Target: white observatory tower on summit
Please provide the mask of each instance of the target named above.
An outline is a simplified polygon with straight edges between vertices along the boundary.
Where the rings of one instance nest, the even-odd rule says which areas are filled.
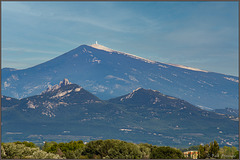
[[[115,51],[102,45],[98,44],[98,41],[96,41],[94,42],[96,43],[89,46],[93,47],[97,49],[104,50],[110,52],[111,52]]]

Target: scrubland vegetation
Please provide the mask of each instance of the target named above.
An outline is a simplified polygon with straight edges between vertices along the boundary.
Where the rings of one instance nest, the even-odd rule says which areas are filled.
[[[66,143],[49,142],[45,142],[43,146],[37,146],[31,142],[23,142],[1,143],[1,158],[4,159],[182,159],[186,158],[183,153],[184,151],[197,150],[198,152],[198,158],[203,159],[226,159],[224,158],[230,159],[239,158],[238,151],[236,147],[230,147],[224,146],[223,148],[219,148],[218,143],[215,141],[208,144],[197,146],[192,146],[188,148],[184,149],[178,149],[170,147],[162,146],[154,146],[150,144],[136,144],[123,141],[119,140],[115,140],[99,140],[91,141],[85,145],[83,141],[73,141]]]

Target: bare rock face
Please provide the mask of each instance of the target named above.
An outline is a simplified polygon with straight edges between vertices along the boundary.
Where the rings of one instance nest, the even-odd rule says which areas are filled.
[[[41,95],[48,92],[52,92],[60,88],[61,87],[63,87],[71,84],[73,83],[69,82],[70,81],[66,78],[64,78],[63,81],[60,81],[59,85],[57,84],[52,87],[53,86],[48,86],[48,88],[46,90],[41,93]]]
[[[59,83],[59,86],[62,86],[60,87],[65,86],[73,83],[69,82],[70,81],[66,78],[64,78],[64,80]]]

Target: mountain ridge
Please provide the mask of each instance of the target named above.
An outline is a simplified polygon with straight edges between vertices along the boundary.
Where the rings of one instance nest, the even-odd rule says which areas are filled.
[[[60,134],[66,140],[70,140],[69,137],[78,137],[94,139],[104,139],[115,138],[142,143],[146,142],[160,145],[185,146],[189,143],[197,145],[211,140],[215,137],[222,145],[228,142],[234,145],[238,142],[236,138],[237,132],[237,127],[231,126],[237,126],[238,122],[226,115],[220,115],[213,112],[202,110],[183,100],[163,94],[156,90],[140,88],[136,89],[129,94],[111,99],[107,101],[103,101],[89,92],[82,88],[75,93],[75,89],[81,86],[73,84],[66,79],[64,79],[54,90],[48,90],[40,95],[31,96],[20,100],[15,104],[16,106],[12,108],[5,105],[11,105],[12,103],[2,104],[5,109],[2,113],[2,135],[4,140],[14,139],[19,140],[38,141],[36,142],[58,139]],[[127,100],[132,99],[135,101],[121,101],[121,98],[128,96]],[[22,133],[16,135],[13,133]],[[60,97],[55,95],[61,94]],[[15,99],[9,99],[10,101]]]
[[[110,52],[114,52],[129,56],[136,59],[141,59],[141,60],[150,62],[155,63],[160,63],[157,61],[156,61],[141,57],[128,53],[120,51],[114,50],[105,46],[97,44],[87,45],[88,44],[83,44],[59,56],[61,56],[66,54],[68,53],[76,49],[77,49],[82,46],[84,47],[85,46],[92,47],[96,49],[105,51]],[[190,66],[181,65],[177,64],[167,63],[160,62],[161,63],[168,65],[177,67],[182,68],[188,70],[190,70],[202,72],[210,72],[212,71],[207,71],[202,69],[190,67]],[[13,71],[22,70],[29,69],[27,68],[23,69],[19,69],[7,67],[5,67],[1,69],[9,71],[7,70]],[[47,61],[33,66],[28,68],[32,68],[47,62],[52,60],[58,57],[60,57],[58,56],[56,57],[51,59]],[[238,76],[230,75],[218,72],[212,72],[215,73],[220,74],[233,77],[237,77]]]
[[[238,77],[210,72],[205,72],[193,70],[189,70],[189,67],[184,67],[152,61],[125,53],[117,51],[107,52],[109,51],[100,50],[87,45],[82,45],[74,49],[46,62],[24,70],[9,71],[5,70],[2,77],[2,93],[7,96],[18,98],[23,98],[29,96],[38,94],[50,86],[52,86],[64,78],[67,77],[77,84],[81,84],[85,88],[102,99],[108,99],[129,93],[132,90],[139,87],[161,90],[164,94],[169,95],[183,99],[197,105],[214,109],[217,108],[224,108],[226,107],[237,108],[238,100]]]

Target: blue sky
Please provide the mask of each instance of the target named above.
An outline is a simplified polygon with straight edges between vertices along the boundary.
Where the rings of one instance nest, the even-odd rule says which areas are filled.
[[[8,67],[22,69],[30,67],[49,60],[83,44],[92,45],[96,40],[100,44],[116,50],[129,53],[146,58],[166,63],[178,64],[210,71],[238,76],[238,2],[2,2],[2,67]]]

